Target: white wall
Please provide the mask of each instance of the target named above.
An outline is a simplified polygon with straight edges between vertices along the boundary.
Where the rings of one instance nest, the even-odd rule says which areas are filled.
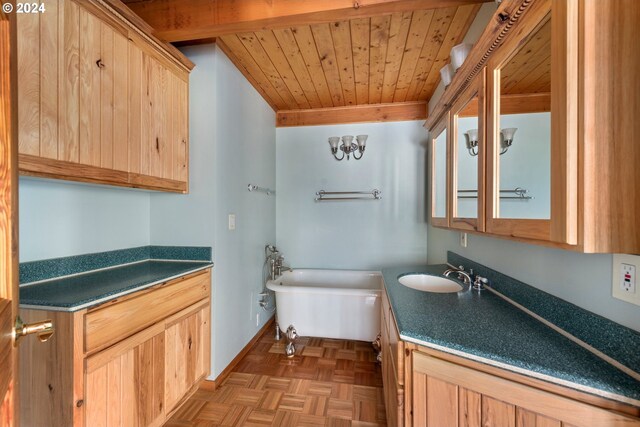
[[[441,263],[446,261],[446,251],[450,250],[470,259],[515,278],[544,291],[633,329],[640,331],[640,307],[611,297],[612,254],[585,254],[476,235],[468,235],[468,248],[461,248],[457,242],[460,233],[429,227],[428,239],[429,243],[428,263]]]
[[[165,245],[183,244],[212,246],[214,260],[212,302],[212,378],[216,377],[251,339],[269,318],[268,314],[257,306],[257,295],[262,289],[262,268],[264,260],[264,245],[275,243],[275,197],[246,191],[248,183],[275,188],[275,113],[222,52],[213,45],[188,47],[183,52],[197,65],[190,77],[190,195],[153,194],[151,198],[151,244]],[[236,214],[236,231],[227,230],[227,218],[230,213]],[[256,313],[261,315],[257,326]]]
[[[426,134],[421,121],[406,122],[277,128],[277,246],[284,254],[289,265],[296,267],[363,269],[375,269],[398,264],[425,263],[427,254],[425,196],[425,152]],[[362,160],[336,161],[331,154],[327,140],[329,136],[368,134],[367,147]],[[377,201],[314,202],[315,193],[322,189],[328,191],[346,191],[371,190],[375,188],[382,191],[382,199]]]
[[[459,247],[459,233],[435,228],[429,226],[427,238],[429,242],[429,263],[440,263],[446,261],[446,251],[450,250],[568,301],[588,310],[631,328],[640,331],[640,307],[615,299],[611,296],[612,254],[585,254],[476,235],[468,235],[468,248]],[[464,41],[474,42],[490,18],[496,7],[492,2],[482,6]],[[443,91],[441,84],[428,104],[431,112]],[[516,140],[520,134],[516,133]]]
[[[150,201],[148,192],[110,187],[31,178],[19,178],[19,189],[20,262],[53,258],[120,249],[148,245],[150,241],[149,215]]]

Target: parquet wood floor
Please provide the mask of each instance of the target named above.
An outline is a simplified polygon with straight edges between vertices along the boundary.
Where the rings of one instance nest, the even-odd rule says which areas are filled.
[[[300,337],[296,345],[296,356],[288,359],[284,354],[285,340],[275,341],[271,328],[260,339],[215,392],[199,389],[167,423],[165,427],[264,426],[277,426],[370,427],[386,425],[380,366],[375,361],[375,354],[370,343],[364,342]]]

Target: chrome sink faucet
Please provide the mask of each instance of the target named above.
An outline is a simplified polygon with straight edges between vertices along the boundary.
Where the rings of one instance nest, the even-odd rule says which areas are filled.
[[[450,277],[451,274],[456,273],[459,280],[463,280],[463,283],[468,285],[472,284],[473,281],[472,277],[473,273],[472,269],[468,274],[464,269],[464,266],[460,266],[457,268],[453,267],[448,269],[443,273],[444,277]]]

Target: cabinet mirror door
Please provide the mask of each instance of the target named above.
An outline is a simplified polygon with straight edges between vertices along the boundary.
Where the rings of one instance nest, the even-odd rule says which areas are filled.
[[[448,137],[449,139],[448,124],[449,116],[447,113],[444,118],[430,131],[431,145],[431,219],[432,225],[446,227],[449,225],[448,220],[448,207],[447,196],[448,180],[449,148]]]
[[[451,227],[456,229],[483,231],[484,227],[484,160],[485,156],[484,131],[484,70],[460,97],[452,109],[452,148],[451,155],[453,160],[452,167],[452,194],[450,198],[452,215],[451,222]]]
[[[531,31],[528,38],[517,49],[493,63],[489,84],[492,89],[487,134],[489,150],[487,197],[488,208],[487,231],[514,236],[548,240],[550,231],[551,205],[551,123],[553,112],[551,107],[551,17],[548,13]]]

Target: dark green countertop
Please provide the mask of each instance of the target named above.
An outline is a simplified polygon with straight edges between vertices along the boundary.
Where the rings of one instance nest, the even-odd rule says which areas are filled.
[[[390,268],[382,270],[386,288],[401,338],[408,341],[565,386],[614,400],[640,406],[640,382],[623,372],[488,290],[480,292],[469,290],[456,293],[442,294],[418,291],[401,285],[397,277],[410,273],[421,273],[440,275],[448,266],[440,265]]]
[[[35,308],[60,311],[75,311],[96,305],[117,297],[124,295],[200,270],[212,267],[211,261],[168,261],[147,260],[140,262],[76,275],[20,287],[20,306],[26,308]]]

